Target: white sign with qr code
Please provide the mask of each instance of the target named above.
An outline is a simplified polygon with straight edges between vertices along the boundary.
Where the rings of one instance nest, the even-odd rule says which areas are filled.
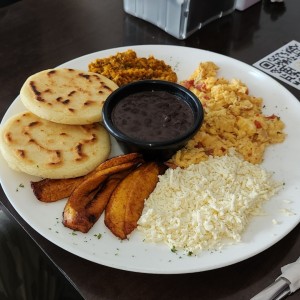
[[[292,41],[287,44],[265,57],[259,61],[253,64],[253,66],[278,79],[300,90],[300,43],[296,41]]]

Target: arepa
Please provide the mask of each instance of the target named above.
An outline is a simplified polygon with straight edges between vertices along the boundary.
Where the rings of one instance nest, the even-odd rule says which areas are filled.
[[[96,168],[98,165],[108,158],[110,151],[110,139],[109,135],[104,127],[98,123],[86,125],[70,125],[54,123],[40,118],[30,112],[24,112],[9,118],[2,127],[0,133],[0,149],[3,156],[11,168],[17,171],[21,171],[31,175],[48,178],[71,178],[85,175]]]
[[[90,124],[101,121],[102,117],[102,107],[106,99],[118,86],[111,80],[99,74],[72,69],[61,68],[50,69],[39,72],[27,78],[22,87],[20,93],[20,99],[28,110],[42,118],[53,122],[65,124],[79,125]]]

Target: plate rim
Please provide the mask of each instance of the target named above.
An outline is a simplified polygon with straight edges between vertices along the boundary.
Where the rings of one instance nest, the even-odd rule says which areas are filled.
[[[191,273],[212,270],[231,265],[242,261],[258,254],[271,247],[291,232],[300,222],[300,217],[293,224],[286,233],[285,235],[274,238],[272,243],[249,254],[240,259],[233,259],[232,261],[214,266],[203,269],[196,268],[187,270],[161,270],[156,271],[143,269],[135,267],[130,267],[123,265],[95,261],[93,257],[85,256],[81,256],[78,252],[63,246],[50,236],[50,238],[45,236],[41,231],[31,224],[27,217],[24,217],[19,211],[14,202],[11,201],[9,196],[10,192],[3,183],[2,177],[0,171],[0,181],[4,192],[8,200],[21,217],[26,223],[45,238],[61,248],[75,255],[95,263],[122,270],[144,273],[159,274],[174,274]],[[125,46],[102,50],[83,55],[72,59],[55,67],[56,68],[62,67],[66,65],[76,64],[77,61],[88,59],[89,57],[96,56],[100,54],[107,53],[115,51],[123,51],[127,49],[139,50],[149,48],[169,48],[185,51],[194,51],[199,53],[203,53],[215,55],[226,60],[230,60],[242,65],[246,68],[251,69],[264,78],[269,80],[284,92],[288,96],[300,105],[298,99],[287,89],[276,80],[267,74],[256,68],[255,67],[231,57],[221,54],[201,49],[182,46],[149,44],[150,45],[139,45]],[[8,118],[10,110],[20,97],[17,96],[5,113],[1,122],[2,123]],[[196,69],[196,62],[195,67]]]

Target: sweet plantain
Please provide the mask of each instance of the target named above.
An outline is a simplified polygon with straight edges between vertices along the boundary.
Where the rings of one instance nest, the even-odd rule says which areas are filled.
[[[31,187],[35,196],[39,201],[46,202],[53,202],[69,197],[77,185],[81,183],[84,179],[84,177],[76,177],[78,178],[58,179],[45,179],[35,182],[31,182]]]
[[[145,200],[154,189],[158,181],[158,175],[162,173],[165,169],[159,164],[155,162],[146,162],[138,167],[122,180],[113,192],[106,208],[105,213],[105,225],[110,229],[113,234],[121,239],[126,239],[129,234],[137,227],[137,222],[141,215],[144,205]]]
[[[66,227],[83,232],[87,232],[97,220],[101,214],[103,210],[101,207],[100,202],[104,202],[104,206],[106,206],[106,199],[107,192],[110,197],[109,191],[112,183],[109,182],[109,178],[116,174],[120,174],[119,176],[111,177],[115,179],[122,179],[121,173],[126,174],[125,172],[135,167],[143,161],[139,155],[125,155],[113,158],[103,163],[94,171],[87,175],[84,179],[74,190],[70,196],[65,206],[63,214],[63,223]],[[98,206],[102,210],[100,214],[92,211]],[[99,204],[95,199],[99,198]],[[104,195],[100,196],[103,191]]]

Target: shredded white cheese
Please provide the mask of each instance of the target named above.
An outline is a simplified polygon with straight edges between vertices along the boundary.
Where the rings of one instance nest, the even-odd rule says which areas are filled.
[[[232,150],[228,155],[220,157],[211,157],[206,161],[191,166],[185,169],[168,169],[165,174],[159,177],[159,181],[154,191],[145,202],[144,210],[138,224],[138,229],[143,233],[145,241],[152,242],[164,242],[172,249],[196,253],[202,250],[212,250],[219,249],[227,244],[241,241],[241,235],[249,222],[252,215],[262,215],[262,203],[267,200],[281,188],[282,184],[272,179],[272,174],[264,170],[258,165],[254,165],[239,158]]]

